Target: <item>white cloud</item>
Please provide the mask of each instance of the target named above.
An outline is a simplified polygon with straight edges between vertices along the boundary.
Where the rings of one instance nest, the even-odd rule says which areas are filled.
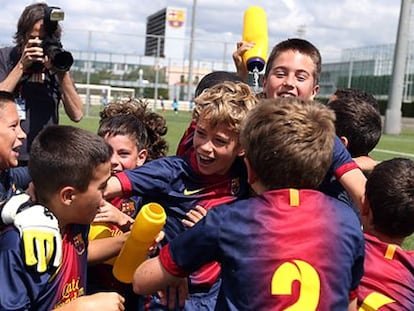
[[[278,1],[258,0],[253,4],[262,6],[266,11],[268,20],[270,49],[277,42],[286,38],[296,36],[300,27],[304,27],[305,32],[304,37],[318,46],[325,60],[338,59],[341,49],[346,48],[391,43],[395,41],[400,7],[400,1],[390,0],[313,0],[290,0]],[[144,53],[144,41],[146,17],[167,6],[187,7],[187,39],[190,31],[192,0],[103,0],[99,1],[91,0],[56,0],[48,3],[61,7],[65,12],[63,44],[68,49],[86,50],[88,45],[88,31],[92,31],[92,40],[91,49],[103,50],[124,53]],[[231,53],[236,43],[241,37],[243,13],[253,2],[245,0],[238,1],[234,0],[225,1],[219,0],[197,0],[195,39],[203,39],[195,44],[195,58],[223,60],[226,54],[231,62]],[[34,2],[22,0],[8,1],[2,0],[2,19],[0,23],[0,45],[11,44],[18,18],[25,5]],[[234,40],[233,44],[227,43],[225,48],[224,41]]]

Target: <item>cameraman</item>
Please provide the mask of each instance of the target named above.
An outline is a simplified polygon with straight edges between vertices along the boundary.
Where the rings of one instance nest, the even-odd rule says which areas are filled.
[[[64,71],[56,71],[48,57],[41,46],[42,41],[46,36],[46,31],[44,25],[45,12],[48,7],[47,3],[35,3],[26,7],[20,17],[17,26],[17,31],[13,37],[17,46],[0,48],[0,90],[5,90],[14,93],[15,99],[22,123],[22,127],[27,134],[27,140],[20,152],[20,164],[26,164],[29,158],[30,145],[35,137],[45,126],[59,123],[58,108],[61,99],[66,113],[72,121],[77,122],[83,118],[83,104],[76,90],[68,69]],[[58,24],[53,35],[60,41],[61,29]]]

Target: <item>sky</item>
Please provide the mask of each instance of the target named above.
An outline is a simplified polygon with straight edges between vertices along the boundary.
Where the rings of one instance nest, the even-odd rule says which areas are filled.
[[[395,43],[400,10],[400,1],[396,0],[265,0],[258,1],[237,0],[198,0],[196,5],[195,34],[194,55],[194,59],[218,59],[231,58],[231,52],[235,49],[237,41],[241,39],[243,23],[243,13],[249,6],[256,5],[260,6],[266,11],[269,37],[269,49],[278,42],[290,37],[297,37],[300,29],[304,31],[302,37],[310,41],[319,48],[324,62],[339,60],[341,49]],[[144,54],[144,38],[146,27],[146,17],[168,6],[187,8],[187,24],[186,37],[190,39],[190,31],[193,0],[55,0],[47,4],[61,7],[65,12],[65,19],[62,23],[63,29],[63,44],[66,50],[87,50],[89,46],[93,50]],[[18,19],[25,6],[37,1],[25,0],[0,0],[2,17],[0,21],[0,46],[11,45]]]

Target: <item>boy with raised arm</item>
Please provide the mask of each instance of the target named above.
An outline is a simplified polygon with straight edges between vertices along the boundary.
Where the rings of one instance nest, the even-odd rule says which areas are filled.
[[[274,46],[268,58],[263,79],[263,96],[267,98],[290,97],[298,97],[304,99],[314,99],[319,91],[319,79],[321,74],[322,62],[321,56],[319,50],[310,42],[306,40],[298,38],[289,38],[278,43]],[[360,208],[360,203],[363,196],[366,179],[346,149],[338,138],[336,138],[334,148],[331,167],[326,178],[329,180],[334,175],[351,197],[355,205]],[[242,41],[237,43],[237,49],[233,54],[233,59],[239,75],[244,78],[247,76],[247,71],[242,58],[244,53],[253,46],[252,43]]]

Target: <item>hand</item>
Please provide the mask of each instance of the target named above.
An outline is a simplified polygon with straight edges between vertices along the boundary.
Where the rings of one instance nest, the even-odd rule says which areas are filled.
[[[165,237],[165,233],[164,231],[160,231],[156,237],[154,242],[153,245],[150,246],[148,254],[149,257],[154,257],[158,255],[159,253],[160,247],[160,243]]]
[[[188,219],[183,219],[182,222],[186,227],[191,227],[193,226],[207,215],[207,210],[201,206],[197,205],[196,205],[195,209],[190,210],[186,215]]]
[[[47,210],[44,206],[38,205],[31,205],[28,194],[22,193],[14,196],[9,199],[4,206],[2,212],[2,220],[6,223],[13,223],[22,236],[25,256],[25,262],[27,266],[33,266],[37,264],[37,271],[41,273],[46,271],[49,264],[56,268],[60,265],[62,257],[62,242],[58,222],[55,216]]]
[[[237,41],[237,47],[236,51],[234,51],[232,55],[234,63],[236,67],[237,73],[238,76],[245,80],[247,79],[248,75],[248,71],[243,61],[243,56],[246,51],[250,49],[254,46],[254,43],[250,42],[243,41],[239,41],[238,43]]]
[[[59,311],[89,310],[110,311],[124,311],[124,298],[117,293],[113,292],[103,292],[90,295],[82,296],[54,310]]]
[[[184,307],[185,301],[188,297],[188,282],[186,278],[181,278],[176,284],[172,285],[161,291],[158,291],[158,295],[160,298],[162,305],[166,306],[170,310],[177,310],[177,302],[180,309]]]
[[[134,222],[134,219],[130,217],[111,204],[109,202],[105,201],[104,205],[100,207],[98,212],[93,221],[94,222],[104,222],[109,223],[107,222],[113,223],[121,227],[128,223],[131,224]]]
[[[362,171],[367,174],[371,173],[372,171],[375,167],[378,162],[368,156],[361,156],[354,158],[354,160]]]
[[[44,58],[43,48],[41,46],[42,41],[37,37],[33,39],[29,39],[24,48],[20,61],[21,62],[23,71],[26,71],[31,67],[34,62],[37,62],[44,63],[45,59]]]

